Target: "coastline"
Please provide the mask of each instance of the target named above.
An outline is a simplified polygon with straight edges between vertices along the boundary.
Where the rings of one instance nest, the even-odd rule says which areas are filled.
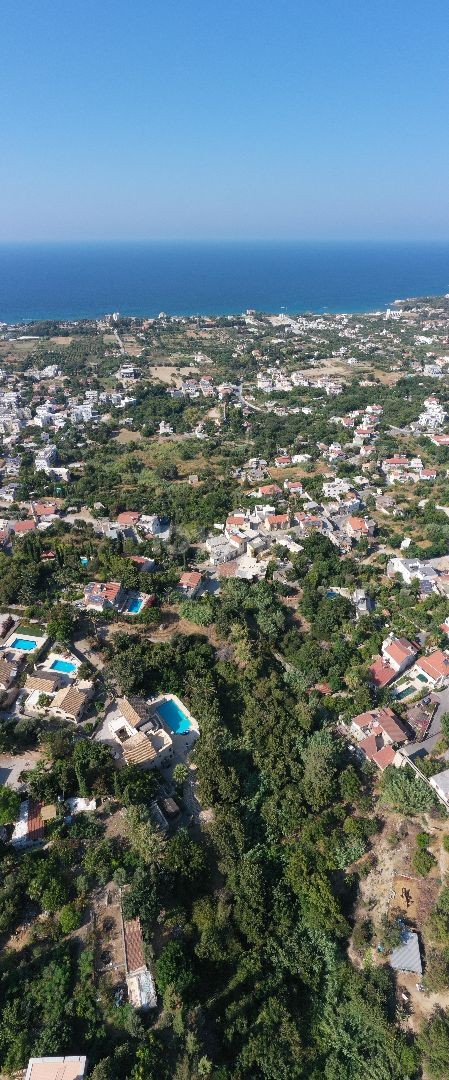
[[[449,290],[449,242],[370,243],[354,242],[280,242],[172,243],[150,242],[94,244],[0,244],[0,323],[25,325],[33,321],[74,321],[99,318],[114,311],[130,317],[156,317],[162,310],[173,317],[235,316],[250,308],[265,312],[293,314],[362,314],[384,310],[398,299],[446,294]]]

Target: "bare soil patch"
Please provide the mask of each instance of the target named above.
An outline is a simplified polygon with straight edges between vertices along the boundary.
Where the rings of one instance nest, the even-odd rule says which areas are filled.
[[[119,444],[124,445],[142,440],[144,435],[139,431],[132,431],[126,428],[124,428],[119,431],[118,435],[114,436],[114,441],[118,442]]]

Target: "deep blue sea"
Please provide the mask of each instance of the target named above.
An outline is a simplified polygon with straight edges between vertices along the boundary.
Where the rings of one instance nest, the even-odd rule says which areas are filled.
[[[249,308],[271,312],[338,311],[350,312],[384,308],[397,298],[449,292],[449,243],[316,243],[294,242],[196,243],[143,242],[135,243],[0,245],[0,321],[11,322],[39,319],[76,319],[118,311],[122,314],[154,316],[161,311],[171,314],[237,314]]]

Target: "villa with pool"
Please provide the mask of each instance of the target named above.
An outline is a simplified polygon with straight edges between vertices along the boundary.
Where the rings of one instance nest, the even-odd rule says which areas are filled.
[[[5,643],[4,652],[12,654],[17,659],[24,659],[27,654],[33,653],[41,649],[47,641],[47,635],[40,633],[33,634],[29,633],[22,633],[19,625],[17,630],[11,634]]]
[[[132,695],[119,698],[108,719],[108,728],[115,741],[120,744],[124,760],[128,764],[138,765],[143,768],[162,767],[180,760],[185,760],[199,735],[199,725],[176,695],[166,694],[149,701]]]
[[[145,607],[150,606],[154,603],[153,595],[137,590],[124,589],[119,582],[94,582],[87,583],[84,589],[84,608],[98,612],[115,611],[122,614],[139,615]]]

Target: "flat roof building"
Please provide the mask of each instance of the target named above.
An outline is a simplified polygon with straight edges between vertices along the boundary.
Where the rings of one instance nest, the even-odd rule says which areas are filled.
[[[49,1057],[31,1058],[24,1076],[24,1080],[83,1080],[85,1073],[87,1060],[85,1056],[69,1056],[67,1057]]]

